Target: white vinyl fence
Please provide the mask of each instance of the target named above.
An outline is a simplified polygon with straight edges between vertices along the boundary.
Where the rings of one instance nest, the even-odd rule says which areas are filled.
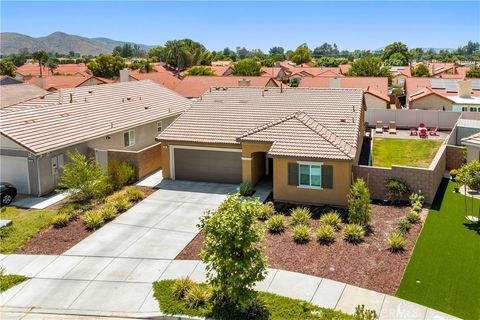
[[[366,111],[365,120],[369,126],[374,127],[377,121],[382,121],[385,126],[391,121],[395,121],[397,128],[406,128],[417,127],[419,123],[425,123],[427,127],[437,127],[442,130],[450,130],[454,128],[455,124],[463,112],[458,112],[435,110],[406,110],[384,109],[371,109]]]

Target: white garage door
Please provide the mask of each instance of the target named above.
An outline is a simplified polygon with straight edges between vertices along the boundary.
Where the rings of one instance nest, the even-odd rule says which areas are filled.
[[[29,184],[28,167],[28,159],[24,157],[19,157],[0,155],[0,180],[3,182],[8,182],[14,185],[17,189],[18,193],[29,194],[30,192]]]

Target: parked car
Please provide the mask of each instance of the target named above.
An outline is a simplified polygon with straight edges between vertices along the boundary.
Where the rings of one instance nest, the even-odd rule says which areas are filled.
[[[11,203],[17,194],[17,190],[12,184],[4,182],[0,182],[0,193],[1,205],[7,205]]]

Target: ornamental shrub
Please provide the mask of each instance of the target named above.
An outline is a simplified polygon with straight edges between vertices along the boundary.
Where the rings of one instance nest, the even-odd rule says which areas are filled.
[[[248,182],[243,182],[241,183],[239,188],[239,192],[241,196],[251,196],[254,192],[253,188],[250,182],[246,181]]]
[[[114,190],[118,190],[124,186],[133,183],[136,179],[136,168],[126,162],[121,162],[114,158],[108,162],[107,167],[107,180],[113,189]]]
[[[117,193],[119,194],[112,195],[108,200],[117,210],[117,212],[123,212],[127,210],[131,205],[129,201],[128,200],[127,195],[123,193]]]
[[[70,220],[70,216],[66,213],[57,213],[52,219],[52,224],[53,224],[55,228],[61,228],[66,226]]]
[[[274,205],[272,202],[268,202],[262,205],[261,206],[259,212],[258,219],[263,221],[267,220],[271,217],[276,213],[275,210]]]
[[[412,224],[414,224],[418,223],[421,219],[419,214],[416,210],[412,209],[407,215],[407,220]]]
[[[207,287],[203,287],[197,284],[194,284],[191,288],[187,290],[183,299],[188,305],[190,308],[194,309],[204,305],[211,299],[212,295],[212,291],[211,289]]]
[[[176,279],[172,285],[171,290],[172,288],[172,293],[175,298],[180,300],[184,299],[184,298],[186,294],[195,284],[190,278],[187,277],[185,278]]]
[[[412,206],[417,203],[420,203],[422,207],[423,206],[425,197],[424,196],[421,192],[420,190],[418,193],[412,193],[409,198],[410,204]]]
[[[393,201],[399,203],[409,192],[410,191],[408,185],[404,182],[400,180],[396,179],[392,179],[388,180],[386,185],[387,189],[387,196],[390,201]]]
[[[107,204],[98,210],[104,221],[109,221],[113,219],[114,219],[117,214],[117,210],[115,206],[112,204]]]
[[[238,193],[230,196],[213,212],[209,210],[202,216],[199,225],[205,237],[200,254],[201,259],[205,263],[207,272],[207,282],[214,290],[215,300],[231,303],[235,305],[246,305],[256,297],[253,288],[254,284],[265,279],[267,263],[264,254],[264,248],[260,245],[263,235],[263,230],[257,221],[261,204],[257,198],[251,199],[242,198]]]
[[[389,250],[393,252],[399,252],[403,251],[406,245],[406,240],[404,234],[401,232],[393,232],[389,237],[387,241],[388,243]]]
[[[137,188],[130,186],[125,188],[125,193],[128,200],[132,202],[136,202],[140,200],[144,197],[145,193],[141,190]]]
[[[309,209],[305,207],[296,207],[298,208],[294,208],[291,212],[292,223],[294,226],[301,225],[308,225],[310,221],[311,217],[311,214]]]
[[[352,224],[357,224],[361,226],[366,226],[370,223],[371,219],[371,211],[370,204],[371,202],[370,193],[365,182],[362,178],[358,178],[353,184],[350,189],[349,193],[347,197],[348,207],[348,222]]]
[[[342,221],[339,214],[336,212],[332,212],[325,214],[320,217],[319,222],[322,225],[328,225],[332,226],[335,230],[338,230]]]
[[[285,229],[286,221],[285,223],[285,218],[283,215],[277,214],[278,215],[274,215],[267,220],[266,224],[266,228],[272,233],[280,233],[284,231]]]
[[[408,219],[404,218],[400,220],[398,224],[398,228],[399,232],[404,233],[402,234],[407,234],[411,227],[411,224]]]
[[[348,241],[348,242],[356,244],[362,242],[365,234],[364,227],[358,224],[348,224],[344,227],[343,232],[343,236],[344,240]]]
[[[377,320],[378,318],[378,316],[375,310],[370,310],[365,308],[365,305],[361,304],[363,305],[359,305],[355,308],[355,312],[354,316],[356,320]]]
[[[322,224],[317,228],[316,233],[317,239],[320,243],[325,244],[329,244],[334,242],[335,240],[335,236],[336,230],[332,225],[328,224]]]
[[[89,211],[83,216],[84,223],[87,229],[91,230],[95,230],[99,228],[104,224],[104,220],[100,212],[96,211]]]
[[[299,224],[299,225],[294,226],[292,231],[293,235],[293,239],[296,243],[303,244],[308,243],[310,240],[310,229],[307,225],[303,224]]]

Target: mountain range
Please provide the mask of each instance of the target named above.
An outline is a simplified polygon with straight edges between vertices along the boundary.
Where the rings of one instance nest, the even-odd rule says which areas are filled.
[[[31,52],[39,50],[44,50],[48,52],[54,52],[62,54],[67,54],[71,51],[85,55],[97,55],[103,53],[111,53],[116,46],[122,45],[127,42],[114,40],[106,38],[89,38],[60,32],[56,32],[44,37],[33,37],[19,33],[7,32],[2,32],[0,35],[0,54],[5,55],[18,52],[21,48],[26,48]],[[138,45],[145,49],[149,49],[154,46],[139,44]]]

